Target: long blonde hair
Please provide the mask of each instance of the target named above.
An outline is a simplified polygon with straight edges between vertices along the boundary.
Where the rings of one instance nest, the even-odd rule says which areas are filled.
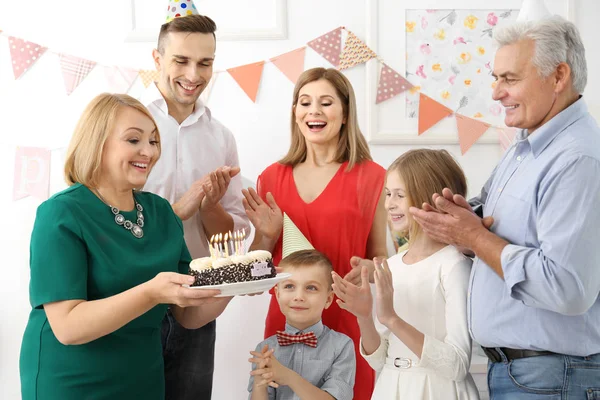
[[[298,79],[293,92],[293,107],[297,105],[300,91],[306,84],[322,79],[326,80],[331,83],[342,103],[343,111],[346,123],[342,125],[336,153],[333,161],[340,163],[348,161],[347,171],[351,169],[355,164],[372,159],[368,145],[358,125],[357,109],[354,91],[350,81],[337,69],[313,68],[303,72]],[[294,108],[292,108],[291,119],[291,143],[287,155],[278,162],[282,164],[294,166],[306,160],[307,152],[306,142],[296,122]]]
[[[395,160],[388,169],[386,176],[392,173],[398,173],[405,185],[405,195],[409,206],[421,207],[423,203],[427,202],[431,204],[431,200],[434,193],[442,193],[443,188],[448,188],[455,194],[466,196],[467,188],[466,178],[460,166],[446,150],[416,149],[405,153]],[[421,232],[420,225],[409,217],[409,242],[413,241]]]
[[[132,107],[150,118],[156,129],[156,136],[158,152],[157,160],[161,153],[160,137],[156,123],[148,110],[137,100],[127,94],[120,94],[102,93],[94,98],[88,105],[79,119],[70,142],[67,152],[64,170],[65,181],[70,186],[78,182],[92,188],[97,185],[101,167],[102,156],[105,143],[114,128],[114,124],[120,107]]]

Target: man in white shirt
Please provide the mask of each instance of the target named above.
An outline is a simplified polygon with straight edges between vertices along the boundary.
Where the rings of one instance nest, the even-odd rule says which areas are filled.
[[[161,137],[162,155],[152,171],[144,189],[162,196],[171,202],[174,210],[183,221],[186,243],[193,258],[209,256],[208,238],[215,234],[248,228],[248,222],[242,203],[242,187],[236,143],[231,132],[211,116],[211,112],[198,98],[211,79],[216,44],[215,35],[216,25],[210,18],[199,15],[191,15],[180,18],[176,18],[161,27],[157,48],[153,54],[160,81],[150,86],[141,99],[156,120]],[[169,312],[163,321],[162,336],[167,400],[211,399],[214,363],[215,321],[197,330],[188,330],[179,325]]]

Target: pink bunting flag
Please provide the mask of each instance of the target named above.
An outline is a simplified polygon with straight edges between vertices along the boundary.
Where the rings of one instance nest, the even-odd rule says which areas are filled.
[[[420,92],[419,107],[418,134],[420,135],[432,127],[444,118],[453,114],[453,111],[435,100],[421,93]]]
[[[503,153],[507,150],[513,142],[515,138],[517,132],[517,128],[505,127],[496,127],[498,135],[500,145]]]
[[[457,125],[459,141],[462,155],[464,155],[471,147],[488,129],[490,125],[481,121],[464,116],[459,114],[455,114]]]
[[[376,101],[377,104],[390,99],[413,87],[413,85],[401,75],[397,72],[385,64],[382,64],[378,86]]]
[[[350,31],[348,31],[348,35],[345,42],[344,47],[340,56],[340,60],[339,69],[342,70],[364,63],[373,58],[377,57],[376,53],[371,50],[366,44]]]
[[[105,76],[107,80],[110,90],[116,92],[127,93],[138,76],[138,71],[130,68],[115,66],[105,66],[104,69]]]
[[[25,147],[18,147],[16,152],[15,161],[14,177],[13,200],[18,200],[29,196],[33,196],[43,201],[48,198],[49,190],[50,165],[51,153],[49,150],[41,148]]]
[[[297,80],[300,75],[304,70],[304,62],[306,47],[303,47],[289,52],[270,59],[270,60],[281,72],[285,74],[288,79],[294,84],[295,84]]]
[[[13,71],[15,79],[17,79],[25,72],[46,52],[47,48],[20,38],[9,36],[9,46],[12,62]]]
[[[64,54],[60,54],[59,57],[67,95],[71,94],[87,76],[96,64],[96,62]]]
[[[228,69],[227,70],[233,78],[253,102],[256,102],[257,93],[258,91],[264,65],[264,60],[259,62],[245,65]]]
[[[342,27],[339,27],[307,43],[308,46],[328,61],[336,68],[340,64],[341,44],[341,33]]]

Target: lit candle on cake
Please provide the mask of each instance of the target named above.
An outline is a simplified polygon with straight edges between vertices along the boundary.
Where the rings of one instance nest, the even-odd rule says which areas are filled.
[[[245,228],[242,229],[242,234],[240,242],[240,246],[242,249],[242,253],[243,255],[246,254],[246,246],[245,242],[246,236]]]
[[[236,231],[234,231],[233,236],[234,236],[235,252],[236,255],[240,255],[239,253],[238,236],[238,232]]]
[[[218,242],[217,240],[219,251],[219,257],[223,257],[223,250],[222,245],[223,237],[221,233],[219,233],[218,238]]]
[[[207,238],[207,240],[209,248],[210,255],[213,260],[215,258],[214,251],[213,246],[212,248],[212,243],[214,239],[214,234],[209,241]]]
[[[225,255],[227,257],[229,257],[229,252],[228,237],[228,233],[225,233],[224,240]]]

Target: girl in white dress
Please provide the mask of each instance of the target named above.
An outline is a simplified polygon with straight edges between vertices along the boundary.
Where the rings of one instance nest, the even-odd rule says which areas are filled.
[[[397,159],[388,170],[386,180],[386,205],[394,230],[409,232],[409,249],[386,260],[375,260],[375,273],[377,328],[373,318],[373,299],[369,284],[369,270],[363,266],[360,287],[334,274],[334,288],[339,306],[356,315],[361,332],[361,354],[379,374],[372,399],[429,399],[434,400],[479,399],[478,391],[469,372],[471,349],[471,341],[467,325],[467,293],[471,261],[455,248],[433,240],[421,231],[418,224],[410,217],[409,208],[428,202],[435,193],[440,193],[447,187],[457,194],[466,195],[466,180],[460,167],[445,150],[418,149],[407,152]]]

